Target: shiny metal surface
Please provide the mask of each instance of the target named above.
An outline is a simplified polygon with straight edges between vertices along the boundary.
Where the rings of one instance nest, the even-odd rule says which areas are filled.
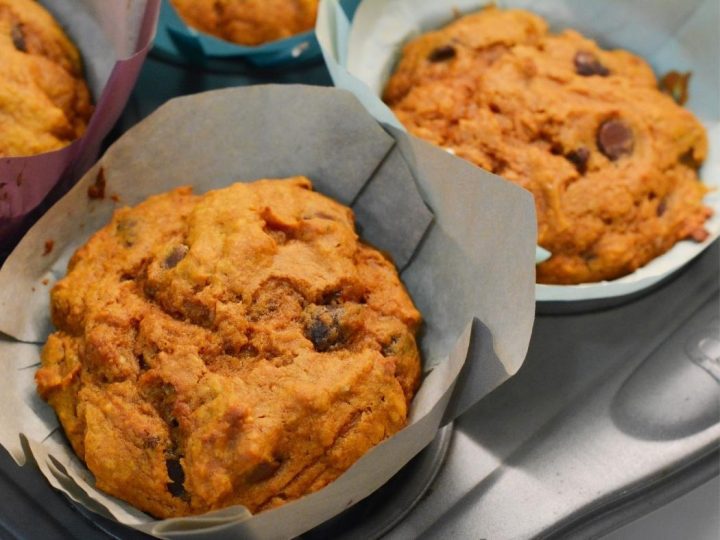
[[[565,536],[587,537],[603,533],[681,494],[717,474],[717,449],[720,442],[720,395],[718,382],[685,351],[716,328],[720,305],[718,296],[719,252],[717,243],[705,255],[650,295],[620,307],[586,314],[538,317],[528,359],[517,376],[457,420],[455,434],[446,463],[432,488],[432,493],[386,538],[539,538]]]

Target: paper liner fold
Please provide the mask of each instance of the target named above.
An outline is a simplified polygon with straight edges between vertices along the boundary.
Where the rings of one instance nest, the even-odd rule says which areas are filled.
[[[288,538],[320,524],[379,488],[434,438],[438,428],[517,372],[526,353],[534,316],[534,206],[530,194],[397,130],[380,126],[350,93],[334,89],[297,86],[262,86],[216,91],[173,100],[122,136],[80,182],[33,226],[0,271],[0,331],[12,337],[0,341],[0,356],[11,372],[0,394],[0,441],[20,463],[29,452],[51,483],[79,504],[145,532],[168,538]],[[118,205],[134,205],[153,194],[188,183],[199,193],[235,182],[305,174],[313,180],[315,189],[353,207],[363,239],[386,250],[404,269],[401,276],[426,321],[420,341],[426,377],[411,407],[408,426],[367,453],[337,480],[314,494],[254,516],[237,507],[198,517],[158,521],[94,488],[92,477],[59,435],[53,412],[36,396],[33,378],[43,341],[50,331],[48,290],[63,275],[70,254],[108,221]],[[87,191],[102,170],[107,182],[105,199],[88,199]],[[43,255],[46,240],[54,241],[53,251]],[[459,393],[452,393],[462,369],[466,374],[458,384]]]

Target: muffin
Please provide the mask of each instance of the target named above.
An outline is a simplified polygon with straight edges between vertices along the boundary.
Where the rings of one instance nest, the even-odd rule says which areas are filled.
[[[93,110],[89,91],[85,82],[80,54],[51,15],[34,0],[0,0],[0,61],[3,66],[0,76],[0,157],[32,155],[62,148],[83,134]]]
[[[318,5],[318,0],[170,0],[180,16],[188,25],[199,30],[238,44],[253,46],[285,38],[312,29],[315,23]]]
[[[703,241],[708,234],[703,225],[712,212],[701,202],[707,190],[699,181],[697,171],[708,151],[707,135],[699,121],[660,90],[650,66],[637,56],[622,50],[606,51],[572,29],[553,35],[543,19],[527,11],[490,8],[459,18],[444,28],[418,37],[405,46],[399,63],[384,91],[384,100],[410,132],[511,181],[531,191],[535,198],[539,229],[538,243],[552,253],[552,257],[537,267],[537,278],[539,283],[570,284],[610,280],[630,273],[685,239]]]
[[[392,263],[381,253],[358,240],[351,210],[313,191],[309,179],[300,177],[238,184],[199,196],[186,187],[152,197],[138,206],[118,210],[110,222],[73,255],[66,275],[51,292],[52,319],[57,331],[49,336],[36,377],[38,392],[53,406],[75,452],[95,476],[97,487],[159,518],[198,514],[238,503],[257,513],[318,490],[338,477],[368,450],[406,425],[409,404],[418,386],[421,367],[415,335],[421,320]]]

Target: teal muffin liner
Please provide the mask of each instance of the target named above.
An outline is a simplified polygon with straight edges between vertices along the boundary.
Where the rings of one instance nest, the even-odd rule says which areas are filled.
[[[246,62],[254,66],[263,68],[288,67],[318,60],[322,55],[313,29],[288,38],[271,42],[258,46],[245,46],[232,43],[194,29],[188,26],[181,18],[168,0],[163,0],[154,48],[154,52],[160,56],[170,60],[202,67],[211,67],[221,60],[224,68],[232,65],[232,60],[241,60],[236,64],[240,69]],[[360,0],[345,0],[342,5],[348,13],[354,13]]]

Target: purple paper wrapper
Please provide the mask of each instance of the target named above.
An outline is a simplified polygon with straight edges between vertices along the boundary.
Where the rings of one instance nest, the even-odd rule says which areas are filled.
[[[83,0],[80,5],[60,0],[46,0],[43,4],[65,28],[78,47],[86,65],[88,81],[95,98],[95,111],[83,136],[62,149],[32,156],[2,158],[0,162],[0,259],[15,245],[23,233],[46,208],[70,188],[96,160],[103,140],[117,120],[127,102],[147,53],[151,47],[158,20],[160,0],[133,0],[129,1]]]

